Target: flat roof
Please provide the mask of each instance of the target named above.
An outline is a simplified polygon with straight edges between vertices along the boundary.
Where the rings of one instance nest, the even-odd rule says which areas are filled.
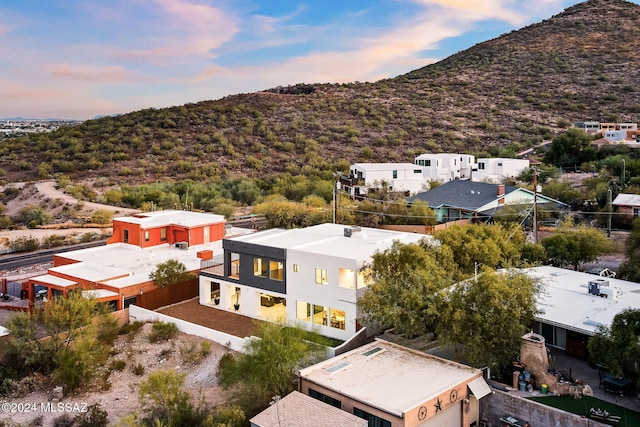
[[[144,228],[151,228],[172,225],[179,225],[187,227],[194,227],[223,222],[225,222],[224,216],[210,213],[197,212],[177,210],[163,210],[161,211],[137,213],[131,216],[113,218],[116,221],[138,224]]]
[[[405,413],[433,398],[481,375],[481,371],[464,365],[381,340],[377,340],[369,344],[301,370],[298,376],[310,382],[360,402],[400,417]]]
[[[40,276],[31,277],[30,280],[36,281],[43,285],[51,285],[61,287],[65,287],[76,286],[78,282],[70,280],[51,275],[52,274],[45,274]]]
[[[146,248],[141,248],[133,244],[118,243],[56,254],[60,258],[76,261],[76,263],[49,268],[49,272],[58,272],[91,281],[99,282],[105,285],[120,289],[150,281],[149,274],[156,269],[157,265],[172,259],[177,260],[185,265],[187,271],[198,271],[201,266],[201,260],[197,256],[197,252],[204,250],[212,250],[214,254],[222,264],[222,239],[207,244],[195,245],[182,249],[169,244],[158,245]],[[233,227],[227,230],[228,235],[253,234],[253,230]],[[45,275],[34,278],[32,280],[38,280]]]
[[[250,419],[251,424],[261,427],[364,427],[368,426],[368,421],[360,418],[350,413],[332,406],[321,401],[303,394],[297,391],[294,391],[283,398],[275,402],[262,412]]]
[[[597,275],[549,266],[541,266],[521,270],[533,277],[540,279],[543,287],[537,302],[537,308],[539,312],[535,317],[536,320],[588,335],[594,335],[600,325],[611,326],[614,316],[627,309],[640,309],[640,284],[613,278],[605,278]],[[617,292],[617,298],[598,296],[588,293],[588,285],[590,281],[608,282],[609,286]]]
[[[83,290],[82,293],[83,297],[92,297],[97,299],[109,297],[119,297],[119,294],[115,292],[104,289],[94,289],[92,290]]]
[[[622,193],[617,195],[615,199],[612,203],[613,205],[622,206],[640,206],[640,195],[632,194],[626,194]]]
[[[278,248],[294,250],[331,256],[355,259],[367,259],[377,251],[381,251],[390,247],[393,241],[397,240],[403,243],[416,243],[423,239],[434,241],[433,236],[420,234],[364,227],[352,227],[348,225],[326,223],[304,228],[287,230],[283,229],[273,229],[228,239],[254,244]],[[345,236],[345,229],[351,229],[352,233],[350,238]]]
[[[386,170],[409,169],[415,169],[416,165],[412,163],[404,162],[406,163],[356,163],[352,165],[355,167],[359,167],[363,169],[370,170]]]

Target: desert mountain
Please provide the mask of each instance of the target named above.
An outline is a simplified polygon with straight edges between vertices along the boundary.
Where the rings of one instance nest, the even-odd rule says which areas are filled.
[[[398,77],[372,83],[334,84],[301,84],[164,109],[147,109],[115,117],[105,117],[51,133],[8,139],[0,144],[0,164],[9,180],[49,176],[53,174],[105,176],[120,182],[149,182],[167,177],[206,180],[242,175],[260,178],[277,172],[304,173],[315,170],[344,168],[348,163],[367,161],[411,161],[415,155],[428,151],[462,151],[506,155],[541,142],[578,120],[640,121],[640,69],[636,64],[640,49],[640,6],[621,0],[588,0],[544,21],[485,42],[433,64]]]

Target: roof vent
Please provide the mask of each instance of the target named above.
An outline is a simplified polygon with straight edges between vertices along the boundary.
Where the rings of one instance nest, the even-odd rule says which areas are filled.
[[[350,228],[344,228],[344,237],[351,237],[352,235],[352,229]]]

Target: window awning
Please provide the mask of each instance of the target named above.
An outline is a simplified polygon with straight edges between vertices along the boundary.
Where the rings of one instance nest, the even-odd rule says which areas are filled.
[[[472,393],[476,398],[476,399],[480,399],[485,396],[491,393],[491,390],[489,386],[486,382],[483,377],[479,377],[468,384],[468,387]]]

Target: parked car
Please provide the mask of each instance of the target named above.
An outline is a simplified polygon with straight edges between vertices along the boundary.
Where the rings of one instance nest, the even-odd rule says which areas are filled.
[[[616,273],[608,268],[604,267],[593,267],[586,271],[586,273],[587,273],[596,275],[607,278],[614,278],[616,277]]]

